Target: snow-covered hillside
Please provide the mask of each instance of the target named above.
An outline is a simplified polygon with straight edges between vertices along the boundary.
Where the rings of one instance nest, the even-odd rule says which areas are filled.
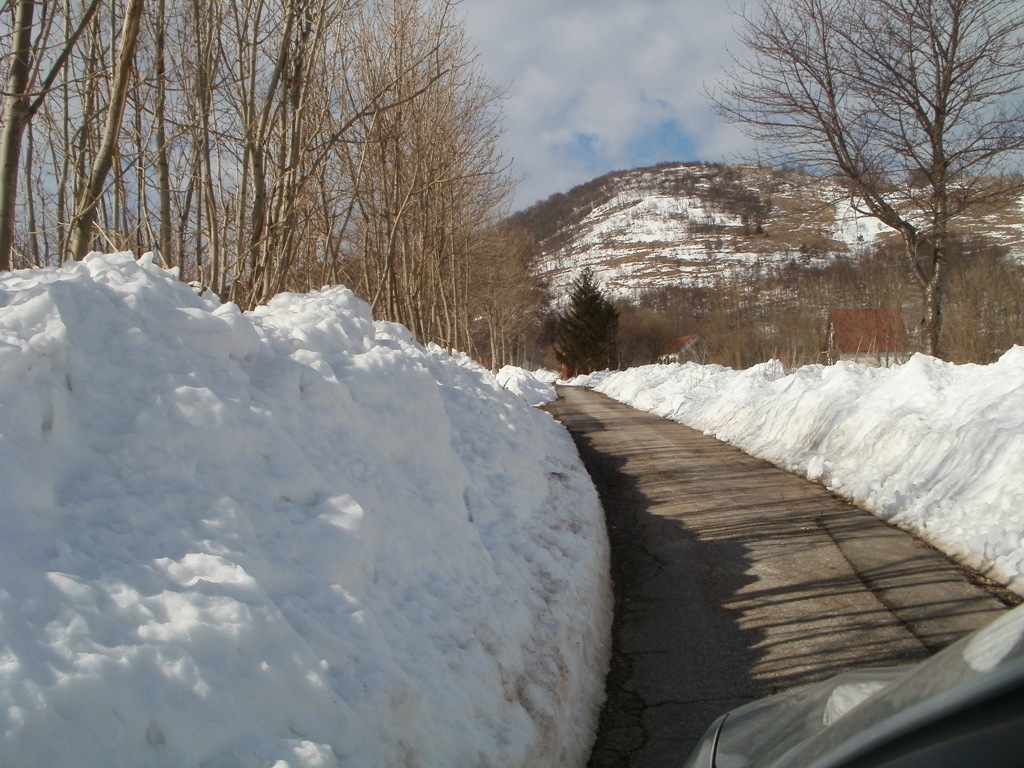
[[[554,296],[565,296],[574,277],[583,267],[590,267],[605,290],[612,296],[631,298],[644,289],[668,285],[703,285],[716,278],[734,276],[748,277],[752,268],[792,262],[806,263],[855,252],[891,232],[876,220],[859,213],[840,187],[826,180],[796,173],[714,164],[673,164],[610,174],[518,215],[518,221],[541,236],[542,264],[538,272],[552,284]],[[965,220],[964,228],[980,231],[1024,256],[1024,211],[1019,205],[998,214]]]
[[[955,365],[918,354],[900,367],[882,369],[845,362],[832,366],[809,365],[788,373],[775,361],[740,372],[712,365],[651,365],[577,380],[630,405],[684,423],[785,468],[818,481],[896,525],[912,531],[939,548],[1024,596],[1024,349],[1016,346],[991,366]]]
[[[91,257],[65,268],[7,273],[0,281],[0,765],[27,767],[330,766],[583,765],[593,737],[609,651],[611,611],[607,541],[599,502],[566,431],[467,358],[418,346],[403,327],[373,323],[367,306],[343,288],[280,297],[249,315],[201,296],[149,262],[125,254]]]

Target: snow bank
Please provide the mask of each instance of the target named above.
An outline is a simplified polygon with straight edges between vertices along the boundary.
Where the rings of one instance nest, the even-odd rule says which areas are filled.
[[[542,368],[532,372],[533,376],[542,381],[554,385],[561,379],[560,373]]]
[[[1024,594],[1024,385],[1024,348],[1016,346],[991,366],[953,365],[922,354],[888,371],[845,362],[834,366],[805,366],[788,375],[777,361],[744,371],[692,364],[642,367],[606,376],[594,388],[638,408],[681,422],[823,484],[894,524],[914,532],[946,552]]]
[[[22,766],[329,766],[582,765],[593,736],[609,650],[611,610],[607,545],[599,502],[566,431],[545,414],[527,406],[471,360],[415,345],[403,327],[372,322],[368,307],[343,288],[280,297],[250,315],[200,296],[146,260],[123,254],[91,257],[58,270],[16,272],[0,276],[0,725],[0,764]]]
[[[537,406],[552,402],[558,397],[553,382],[543,380],[536,374],[514,366],[505,366],[496,374],[496,379],[502,387],[524,399],[528,404]]]
[[[614,372],[608,369],[603,369],[605,370],[593,372],[589,374],[579,374],[567,380],[562,380],[558,383],[568,386],[579,386],[592,388],[596,388],[598,384],[611,375],[619,372]]]

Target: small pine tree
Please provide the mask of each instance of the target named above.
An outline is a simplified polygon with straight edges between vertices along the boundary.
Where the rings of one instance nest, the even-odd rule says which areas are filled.
[[[556,345],[556,355],[561,363],[577,373],[584,373],[614,367],[616,359],[616,337],[618,326],[618,311],[596,285],[592,271],[588,267],[578,275],[573,284],[567,310],[559,315]]]

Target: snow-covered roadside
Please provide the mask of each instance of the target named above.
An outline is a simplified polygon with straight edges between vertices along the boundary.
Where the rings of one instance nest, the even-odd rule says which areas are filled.
[[[548,375],[544,371],[530,372],[515,366],[504,366],[496,375],[497,382],[507,390],[519,396],[531,405],[539,406],[553,401],[558,397],[553,383],[557,380],[557,374]]]
[[[469,359],[416,345],[401,326],[373,323],[367,306],[341,287],[306,295],[284,295],[250,315],[200,296],[151,263],[123,255],[95,256],[61,269],[17,272],[0,276],[0,735],[0,764],[23,766],[326,766],[583,765],[592,741],[608,658],[611,609],[607,542],[599,502],[566,431],[546,414],[529,407]]]
[[[651,365],[577,381],[633,406],[681,422],[823,484],[894,524],[913,531],[953,557],[1024,593],[1024,349],[1016,346],[991,366],[955,365],[919,354],[898,368],[885,370],[850,363],[806,366],[788,374],[777,361],[743,371],[693,364]]]

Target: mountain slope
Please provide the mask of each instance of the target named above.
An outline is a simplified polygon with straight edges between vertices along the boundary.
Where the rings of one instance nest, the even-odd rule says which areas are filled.
[[[725,276],[746,279],[767,266],[796,262],[809,263],[851,253],[893,233],[875,220],[858,214],[839,185],[807,174],[716,164],[669,164],[612,173],[541,202],[512,217],[538,239],[541,247],[541,273],[557,296],[562,295],[575,274],[588,265],[608,292],[617,297],[632,297],[647,289],[668,285],[703,285]],[[1018,203],[1005,210],[986,212],[957,222],[964,231],[985,234],[1024,256],[1024,208]]]

